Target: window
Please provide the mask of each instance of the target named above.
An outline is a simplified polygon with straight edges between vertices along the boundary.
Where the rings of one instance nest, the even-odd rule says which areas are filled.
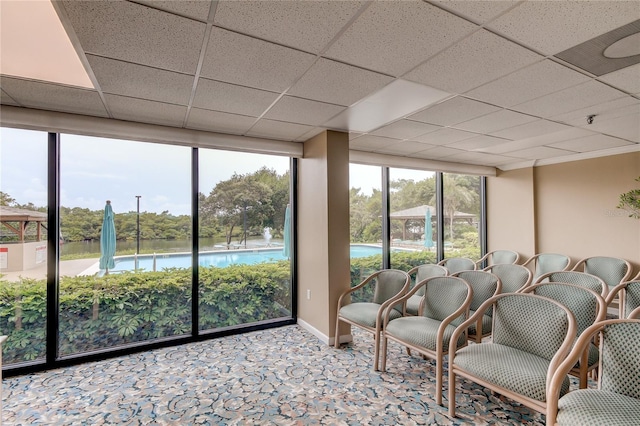
[[[480,177],[476,176],[453,174],[443,174],[443,181],[444,238],[444,249],[445,257],[467,257],[477,261],[481,256],[480,233],[479,225],[481,204],[480,199]]]

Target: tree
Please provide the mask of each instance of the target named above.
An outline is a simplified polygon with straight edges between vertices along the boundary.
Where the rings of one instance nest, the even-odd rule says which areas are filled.
[[[4,192],[0,191],[0,206],[15,206],[16,202],[17,201],[8,194]]]
[[[444,194],[443,207],[445,219],[449,219],[449,229],[450,239],[454,240],[454,225],[455,212],[470,209],[478,202],[478,192],[474,192],[469,186],[473,187],[473,182],[469,180],[469,176],[450,174],[443,174],[443,190]],[[435,195],[431,201],[435,206]],[[471,178],[479,178],[470,176]]]

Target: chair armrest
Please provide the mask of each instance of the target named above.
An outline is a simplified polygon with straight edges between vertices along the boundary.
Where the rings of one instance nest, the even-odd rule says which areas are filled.
[[[481,305],[477,310],[455,329],[450,339],[449,348],[449,363],[450,367],[453,363],[453,360],[457,347],[456,343],[460,335],[467,330],[470,325],[482,318],[485,312],[489,307],[493,305],[493,298],[490,298]]]

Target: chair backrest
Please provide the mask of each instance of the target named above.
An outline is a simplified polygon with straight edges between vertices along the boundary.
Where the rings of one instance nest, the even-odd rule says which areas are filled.
[[[550,361],[566,340],[576,335],[576,327],[574,315],[565,307],[559,303],[550,299],[527,293],[508,293],[495,296],[488,301],[493,301],[494,308],[492,334],[492,343],[512,347],[533,354]]]
[[[615,257],[597,256],[581,259],[574,267],[572,270],[577,271],[581,270],[586,273],[600,277],[607,285],[611,288],[629,279],[632,273],[633,269],[630,263],[624,259]]]
[[[394,296],[396,296],[408,282],[409,278],[408,274],[403,271],[391,269],[388,269],[377,272],[374,278],[374,284],[375,288],[374,292],[373,303],[382,304]]]
[[[459,309],[469,299],[473,297],[473,291],[468,283],[462,279],[457,277],[446,276],[429,278],[421,283],[425,283],[425,299],[424,303],[423,316],[436,320],[442,321]],[[451,322],[452,325],[458,325],[466,319],[466,315],[462,315]]]
[[[633,398],[640,399],[640,320],[629,319],[613,321],[603,326],[600,343],[601,359],[599,374],[599,389],[626,395]]]
[[[597,292],[579,285],[567,283],[555,282],[546,282],[533,285],[523,289],[523,293],[530,293],[549,298],[557,301],[565,306],[573,313],[576,320],[577,332],[577,337],[585,330],[595,322],[603,320],[606,314],[606,304],[602,296]]]
[[[624,302],[622,303],[623,309],[620,316],[622,318],[628,317],[629,314],[640,306],[640,279],[636,279],[634,280],[621,283],[613,288],[607,297],[607,303],[610,304],[617,295]]]
[[[465,280],[470,285],[473,290],[473,297],[470,306],[470,310],[476,311],[480,305],[496,294],[500,293],[502,285],[500,279],[494,274],[484,271],[462,271],[453,275]],[[492,314],[491,309],[487,313]]]
[[[605,282],[600,278],[594,275],[576,271],[558,271],[544,274],[537,278],[533,283],[550,282],[567,283],[579,285],[594,291],[604,297],[608,294],[609,289]]]
[[[412,277],[415,275],[414,283],[420,282],[428,278],[439,276],[445,276],[449,275],[448,269],[443,266],[435,264],[422,264],[424,265],[419,265],[409,270],[408,274]],[[420,296],[424,295],[424,286],[416,292],[416,295]]]
[[[541,253],[533,256],[523,263],[523,266],[527,266],[531,263],[536,263],[533,267],[533,279],[535,280],[540,276],[549,272],[558,271],[563,271],[568,269],[571,261],[570,257],[562,254],[552,253]]]
[[[469,258],[459,257],[451,257],[453,258],[448,258],[441,261],[437,264],[447,268],[450,274],[456,273],[465,270],[476,270],[476,263]]]
[[[502,285],[501,293],[513,293],[518,291],[531,283],[532,277],[531,271],[523,265],[511,264],[496,264],[483,269],[499,277]]]
[[[487,266],[504,263],[511,264],[516,264],[518,261],[520,256],[517,252],[510,250],[495,250],[487,253],[480,259],[475,263],[479,266],[482,265],[485,260],[487,261]]]

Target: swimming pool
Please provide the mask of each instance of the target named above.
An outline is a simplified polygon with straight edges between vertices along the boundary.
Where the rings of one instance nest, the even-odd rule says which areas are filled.
[[[202,252],[199,256],[199,265],[205,267],[216,267],[223,268],[231,265],[242,264],[253,264],[278,261],[288,259],[283,254],[283,248],[273,249],[233,250]],[[166,268],[190,268],[192,263],[191,254],[178,253],[174,254],[143,255],[137,256],[138,268],[148,271],[156,270],[160,271]],[[351,258],[365,257],[382,253],[382,248],[378,246],[358,244],[350,246],[350,254]],[[135,270],[135,260],[134,256],[115,257],[115,267],[108,272],[113,273]],[[154,256],[155,258],[155,269],[154,266]]]

